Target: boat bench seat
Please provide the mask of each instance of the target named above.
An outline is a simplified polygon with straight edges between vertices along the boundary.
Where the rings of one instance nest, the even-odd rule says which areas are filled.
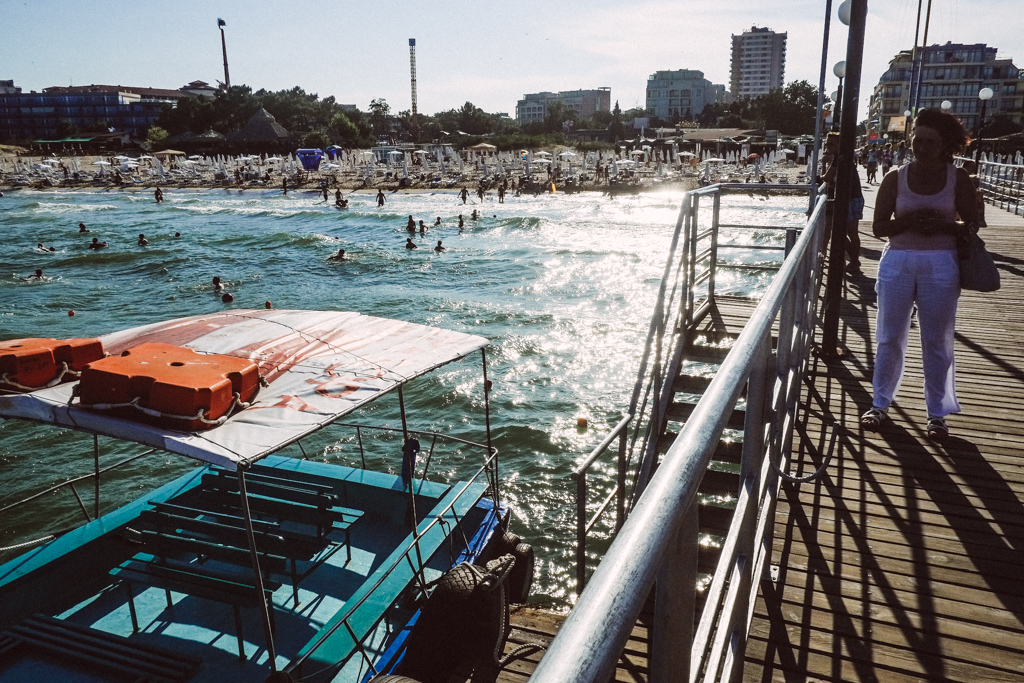
[[[24,647],[28,647],[51,656],[54,661],[62,665],[79,664],[91,671],[102,669],[130,680],[142,680],[152,683],[183,683],[192,678],[202,663],[201,659],[184,653],[136,642],[128,638],[48,616],[37,614],[14,626],[0,634],[0,654]]]
[[[171,591],[185,594],[190,596],[231,605],[234,611],[235,622],[240,658],[245,660],[240,607],[254,607],[262,609],[265,603],[273,625],[273,593],[283,584],[267,579],[263,580],[263,605],[257,595],[257,590],[252,577],[239,573],[221,571],[205,567],[197,563],[163,559],[139,554],[111,570],[110,574],[123,583],[128,593],[130,614],[134,632],[139,630],[138,621],[134,600],[133,582],[165,590],[168,608],[172,608]]]
[[[315,505],[289,497],[292,491],[277,487],[269,488],[261,486],[259,492],[247,484],[248,499],[250,511],[255,518],[273,518],[280,524],[291,522],[315,528],[316,538],[321,539],[336,529],[345,531],[347,544],[349,539],[349,529],[363,515],[362,511],[343,507],[337,504],[335,496],[329,504],[325,497]],[[207,474],[203,476],[201,487],[188,493],[188,500],[191,507],[212,512],[222,512],[242,517],[237,484],[228,479]]]

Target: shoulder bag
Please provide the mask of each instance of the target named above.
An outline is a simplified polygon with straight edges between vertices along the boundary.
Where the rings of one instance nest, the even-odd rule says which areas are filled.
[[[1000,276],[992,255],[986,250],[984,242],[976,233],[972,233],[968,238],[966,253],[959,261],[961,288],[965,290],[984,292],[990,292],[997,291],[1000,287]]]

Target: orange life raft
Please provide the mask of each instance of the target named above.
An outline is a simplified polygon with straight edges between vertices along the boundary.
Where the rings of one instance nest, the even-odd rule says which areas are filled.
[[[229,356],[200,354],[186,348],[160,343],[147,343],[126,350],[119,356],[111,356],[84,366],[78,396],[83,405],[114,411],[120,415],[176,429],[193,431],[212,428],[238,404],[246,404],[256,396],[260,385],[260,378],[256,364],[248,360]]]
[[[30,391],[78,378],[78,372],[88,363],[103,358],[104,352],[102,344],[98,339],[92,338],[60,340],[48,338],[28,338],[0,341],[0,389],[11,391]]]

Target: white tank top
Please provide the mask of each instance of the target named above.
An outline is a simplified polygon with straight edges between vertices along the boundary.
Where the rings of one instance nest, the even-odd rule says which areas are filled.
[[[922,209],[938,210],[946,221],[955,221],[957,216],[955,196],[957,169],[953,164],[947,164],[947,173],[945,185],[938,193],[927,195],[915,194],[909,187],[907,178],[910,164],[898,168],[898,187],[895,214],[897,218],[914,211]],[[956,240],[953,235],[945,234],[925,235],[914,232],[904,232],[890,237],[889,248],[896,250],[956,250]]]

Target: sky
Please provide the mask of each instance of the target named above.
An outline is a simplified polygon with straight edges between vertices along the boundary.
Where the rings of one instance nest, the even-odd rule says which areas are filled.
[[[130,2],[103,0],[0,0],[0,12],[5,24],[0,45],[0,79],[11,79],[26,92],[52,86],[102,84],[175,89],[197,79],[213,84],[224,79],[218,18],[224,18],[231,84],[276,90],[297,87],[365,110],[372,99],[384,98],[395,112],[411,109],[409,37],[417,40],[418,112],[428,114],[459,107],[468,101],[489,112],[515,113],[516,101],[526,93],[607,87],[624,110],[644,104],[647,77],[658,70],[695,69],[728,88],[732,36],[756,26],[788,33],[785,81],[805,80],[818,85],[826,0],[589,0],[474,2],[460,0],[351,2],[187,0]],[[1024,69],[1024,39],[1020,0],[933,0],[928,43],[986,43]],[[866,117],[867,97],[897,51],[913,47],[918,0],[874,0],[869,4],[858,120]],[[831,66],[846,57],[847,28],[835,18],[839,0],[833,2],[825,93],[837,89]]]

